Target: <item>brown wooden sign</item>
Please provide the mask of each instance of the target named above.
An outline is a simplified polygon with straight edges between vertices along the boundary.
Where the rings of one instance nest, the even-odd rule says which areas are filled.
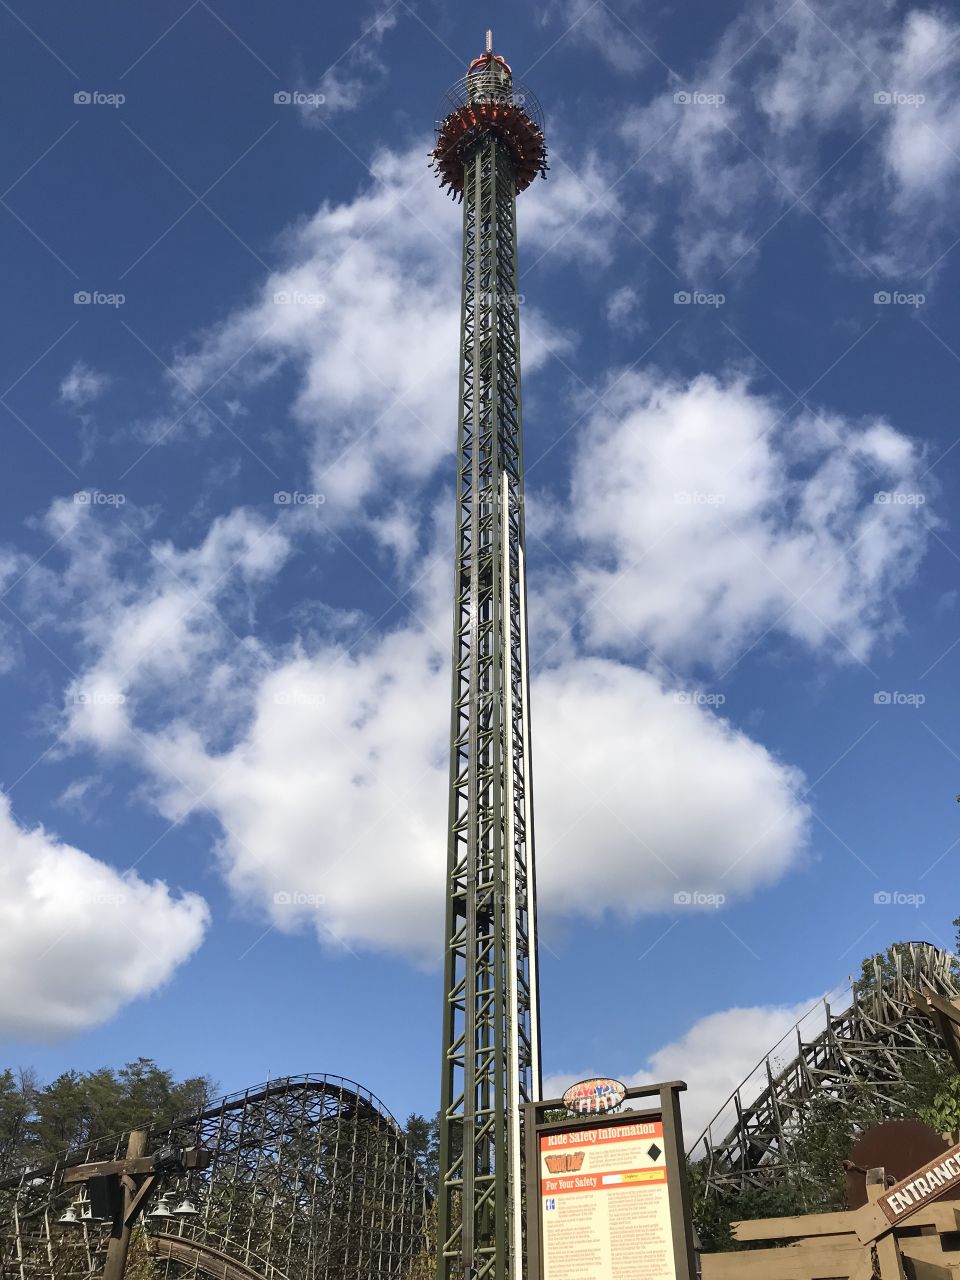
[[[857,1234],[862,1243],[867,1243],[879,1237],[923,1206],[948,1192],[960,1190],[960,1143],[913,1172],[892,1187],[881,1192],[877,1199],[856,1214]]]

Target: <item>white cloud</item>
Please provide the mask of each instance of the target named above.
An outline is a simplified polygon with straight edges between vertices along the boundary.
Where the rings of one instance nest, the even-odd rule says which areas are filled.
[[[805,414],[785,425],[776,404],[751,392],[744,379],[699,378],[684,384],[631,374],[620,380],[588,423],[576,464],[564,537],[573,538],[574,591],[549,583],[531,598],[532,624],[544,662],[533,683],[541,902],[554,915],[626,918],[671,907],[676,892],[722,893],[732,901],[773,883],[801,861],[809,825],[801,775],[724,720],[721,703],[676,680],[597,654],[614,649],[633,660],[649,646],[674,663],[720,664],[773,628],[816,649],[864,655],[894,623],[894,592],[909,579],[924,545],[916,505],[873,502],[874,490],[913,491],[918,458],[914,444],[883,421],[858,424]],[[367,636],[368,621],[345,614],[319,636],[273,649],[253,640],[253,593],[271,582],[302,529],[291,522],[288,536],[242,509],[216,521],[196,548],[118,544],[101,512],[58,503],[48,521],[71,565],[58,588],[45,564],[31,582],[35,609],[75,625],[90,659],[68,692],[69,741],[131,756],[148,776],[156,806],[175,821],[202,807],[221,822],[220,865],[236,896],[283,928],[315,927],[319,938],[347,945],[435,956],[443,880],[449,698],[446,555],[427,556],[436,567],[408,598],[417,620]],[[563,633],[564,611],[551,606],[560,594],[586,618],[574,635]],[[581,876],[585,834],[591,842],[591,876]],[[384,534],[410,554],[399,527]]]
[[[743,1096],[753,1098],[767,1085],[765,1076],[753,1075],[758,1063],[774,1050],[784,1035],[813,1009],[811,1017],[804,1022],[805,1034],[815,1034],[822,1007],[816,997],[793,1005],[736,1007],[709,1014],[695,1021],[683,1035],[653,1051],[641,1070],[632,1072],[620,1067],[622,1081],[631,1087],[673,1080],[684,1080],[689,1088],[681,1097],[685,1147],[689,1149],[737,1087],[750,1077]],[[611,1064],[603,1064],[589,1071],[554,1073],[544,1082],[545,1097],[559,1097],[568,1085],[601,1071],[608,1074]],[[724,1114],[714,1133],[714,1139],[724,1138],[735,1122],[735,1113]],[[789,1059],[795,1053],[795,1045],[788,1045],[781,1056]]]
[[[104,509],[66,500],[53,503],[45,524],[69,562],[62,574],[53,574],[48,563],[34,567],[22,584],[35,625],[57,625],[73,631],[89,661],[64,692],[69,741],[91,740],[106,749],[127,749],[136,712],[135,697],[142,690],[161,698],[164,714],[171,716],[179,711],[202,718],[210,730],[223,728],[237,706],[237,690],[265,660],[257,642],[235,630],[249,630],[252,589],[276,573],[289,553],[289,540],[278,519],[271,524],[242,507],[213,521],[198,546],[181,551],[163,540],[149,543],[136,532],[137,515],[130,511],[118,529],[115,516]],[[230,663],[207,662],[228,644]]]
[[[631,285],[623,285],[614,290],[607,299],[606,316],[611,328],[628,334],[642,331],[646,326],[640,313],[641,299],[637,289]]]
[[[629,918],[670,907],[676,892],[722,893],[732,902],[776,881],[801,862],[809,825],[801,775],[730,724],[690,686],[598,653],[614,650],[633,662],[649,646],[673,662],[719,664],[774,628],[816,649],[865,654],[894,623],[893,594],[909,578],[924,545],[915,505],[873,502],[874,489],[913,489],[919,455],[911,441],[882,421],[857,424],[806,414],[782,424],[780,406],[752,392],[744,379],[701,377],[686,384],[629,374],[616,383],[587,425],[575,466],[569,509],[550,536],[572,559],[576,588],[548,583],[530,599],[532,623],[544,661],[533,682],[540,891],[545,913]],[[317,636],[269,646],[254,639],[254,594],[271,583],[304,529],[291,510],[284,532],[241,509],[217,520],[194,549],[120,538],[102,512],[62,502],[50,511],[49,526],[70,566],[58,582],[46,561],[29,580],[33,620],[73,625],[88,658],[67,696],[68,741],[133,758],[149,780],[153,801],[170,820],[204,809],[220,822],[219,864],[236,897],[283,928],[313,927],[329,943],[435,956],[443,882],[448,745],[449,651],[445,539],[408,603],[418,616],[386,633],[347,613]],[[381,536],[409,558],[402,510],[391,514],[380,479]],[[571,610],[586,611],[581,627],[562,633]],[[581,875],[585,835],[591,842],[591,877]],[[566,610],[553,608],[553,594],[567,596]]]
[[[685,692],[664,689],[653,675],[618,662],[575,658],[541,674],[534,684],[535,716],[534,762],[538,825],[538,888],[544,909],[560,914],[599,917],[607,911],[626,918],[671,907],[677,892],[723,893],[731,900],[778,881],[797,861],[805,844],[808,810],[797,794],[803,778]]]
[[[889,172],[897,182],[902,203],[909,203],[910,196],[923,196],[935,204],[955,199],[957,166],[960,147],[960,106],[956,93],[957,70],[960,65],[960,48],[956,47],[960,26],[939,13],[914,10],[905,17],[900,44],[894,55],[890,90],[905,95],[923,95],[926,100],[917,106],[893,107],[884,152]]]
[[[904,14],[890,4],[875,5],[869,25],[846,0],[788,6],[755,0],[725,29],[715,45],[683,83],[673,78],[664,92],[625,115],[622,134],[639,154],[652,146],[639,173],[677,193],[676,243],[681,263],[693,283],[705,286],[757,245],[800,195],[793,217],[808,218],[807,205],[837,234],[822,231],[837,261],[856,274],[870,269],[904,279],[926,270],[950,243],[957,195],[960,112],[955,93],[960,25],[941,12],[914,8]],[[676,93],[722,95],[720,106],[701,100],[674,101]]]
[[[437,952],[443,885],[448,736],[448,629],[439,569],[413,600],[424,620],[360,642],[361,622],[343,640],[326,639],[232,669],[231,638],[212,625],[193,631],[177,620],[183,601],[175,585],[161,592],[150,582],[139,599],[111,605],[118,592],[105,574],[100,598],[87,601],[106,642],[75,685],[85,700],[69,707],[72,741],[131,756],[151,780],[153,800],[168,819],[179,821],[198,808],[212,813],[222,825],[219,862],[236,896],[283,928],[315,927],[320,940],[432,958]],[[542,910],[564,915],[615,913],[624,918],[662,909],[679,889],[722,890],[732,899],[773,881],[798,861],[806,838],[807,808],[795,795],[801,777],[701,706],[661,688],[654,676],[618,663],[568,655],[533,682]],[[594,843],[590,883],[579,884],[585,829]],[[217,559],[202,551],[179,553],[178,564]],[[226,720],[230,745],[220,746]]]
[[[76,360],[61,382],[59,392],[60,402],[72,408],[77,409],[85,407],[100,397],[111,381],[107,374],[96,371],[82,360]]]
[[[541,21],[552,33],[559,26],[562,30],[559,40],[585,41],[596,49],[610,66],[622,73],[635,72],[645,64],[652,55],[642,42],[638,33],[622,17],[606,4],[600,4],[592,0],[551,0],[541,11]],[[621,0],[619,7],[634,25],[642,26],[642,18],[632,0]]]
[[[306,437],[310,474],[296,487],[317,489],[326,496],[322,518],[333,523],[356,515],[375,492],[377,511],[410,498],[456,445],[451,423],[451,388],[455,388],[459,310],[461,217],[437,188],[425,158],[430,145],[424,137],[405,154],[382,151],[371,161],[374,180],[369,189],[343,205],[326,205],[287,236],[288,264],[270,276],[254,301],[213,328],[174,362],[175,376],[199,394],[217,381],[217,396],[229,399],[291,366],[300,378],[291,413]],[[557,199],[549,205],[528,194],[528,252],[549,248],[559,236],[571,253],[590,235],[599,254],[605,243],[598,226],[611,218],[601,206],[571,230],[593,200],[577,182],[558,182]],[[531,374],[546,361],[548,349],[567,352],[570,341],[556,332],[530,301],[524,307],[524,368]],[[182,384],[173,382],[174,397],[183,394]],[[246,437],[258,448],[255,430]],[[559,246],[549,256],[562,261]],[[388,542],[398,532],[387,527]]]
[[[387,67],[380,55],[380,47],[387,33],[395,27],[399,18],[398,5],[379,4],[372,17],[363,18],[361,34],[321,76],[315,90],[324,98],[318,106],[304,105],[300,111],[308,124],[354,110],[381,86],[387,72]]]
[[[629,228],[638,236],[648,236],[656,220],[652,212],[628,207],[617,187],[618,174],[592,151],[581,154],[568,147],[564,137],[551,132],[548,140],[550,171],[546,181],[536,180],[518,200],[517,211],[521,287],[527,274],[537,266],[566,267],[571,264],[591,271],[610,265],[614,256],[614,235]],[[529,314],[524,311],[524,338],[529,328]],[[526,344],[523,362],[526,370]]]
[[[359,655],[334,646],[282,664],[259,683],[252,722],[235,746],[223,753],[213,752],[193,726],[145,734],[140,764],[154,775],[160,809],[171,819],[182,819],[198,795],[222,823],[221,864],[236,895],[266,913],[281,929],[314,926],[321,941],[402,952],[427,960],[438,955],[444,877],[449,678],[445,650],[417,627],[390,634]],[[800,776],[698,705],[679,702],[649,675],[612,662],[572,661],[535,681],[539,886],[542,912],[566,916],[615,914],[624,920],[671,905],[677,890],[723,891],[731,900],[779,878],[798,858],[806,840],[807,810],[792,789]],[[582,877],[585,832],[591,841],[590,878]]]
[[[854,424],[833,414],[785,416],[783,406],[750,390],[744,378],[701,376],[684,383],[628,373],[614,384],[591,419],[575,463],[571,505],[573,530],[583,539],[576,552],[576,576],[590,642],[634,653],[650,648],[666,663],[702,662],[716,667],[736,658],[768,630],[777,630],[810,646],[861,659],[897,625],[894,592],[910,580],[924,548],[931,515],[908,497],[921,492],[921,454],[915,443],[880,419]]]
[[[8,798],[0,795],[0,969],[7,976],[0,988],[0,1031],[10,1036],[48,1038],[81,1031],[110,1019],[124,1004],[159,989],[201,944],[210,914],[203,899],[193,893],[175,897],[161,881],[146,882],[130,871],[123,874],[38,827],[30,831],[20,826],[11,813]]]

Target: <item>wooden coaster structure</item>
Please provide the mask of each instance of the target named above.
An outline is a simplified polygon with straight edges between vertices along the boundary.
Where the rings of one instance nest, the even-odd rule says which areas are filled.
[[[960,1280],[960,1151],[959,1142],[891,1186],[883,1168],[872,1168],[866,1171],[867,1203],[860,1208],[845,1211],[738,1222],[733,1224],[733,1236],[739,1243],[769,1243],[770,1247],[701,1256],[702,1280]],[[911,1004],[934,1023],[954,1063],[960,1071],[960,1002],[947,1000],[928,982],[920,980],[919,989],[907,992]]]
[[[960,1045],[954,1056],[939,1020],[926,1015],[952,1008],[960,998],[957,957],[929,943],[918,941],[901,945],[885,964],[876,956],[869,970],[833,1001],[824,999],[819,1016],[802,1019],[729,1099],[688,1149],[689,1157],[706,1159],[705,1197],[772,1188],[799,1170],[797,1139],[814,1100],[826,1094],[846,1108],[868,1091],[879,1115],[891,1118],[903,1115],[906,1098],[905,1081],[919,1062],[944,1063],[945,1046],[960,1071]]]

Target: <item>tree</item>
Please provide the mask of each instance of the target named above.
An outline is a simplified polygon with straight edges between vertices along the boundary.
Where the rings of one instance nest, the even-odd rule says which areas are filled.
[[[37,1085],[34,1075],[29,1071],[14,1072],[8,1069],[0,1072],[0,1173],[19,1164],[27,1143],[29,1123],[34,1110]]]
[[[7,1174],[27,1164],[43,1164],[60,1152],[81,1147],[94,1140],[145,1125],[162,1127],[202,1109],[216,1090],[212,1080],[202,1076],[176,1081],[172,1072],[161,1069],[150,1059],[140,1058],[115,1071],[107,1067],[87,1072],[66,1071],[45,1086],[39,1086],[31,1072],[22,1072],[18,1078],[9,1070],[0,1072],[0,1170]]]
[[[440,1115],[439,1110],[431,1121],[416,1112],[407,1117],[405,1128],[405,1134],[409,1151],[416,1162],[431,1196],[435,1197],[438,1191],[439,1171],[439,1129]]]

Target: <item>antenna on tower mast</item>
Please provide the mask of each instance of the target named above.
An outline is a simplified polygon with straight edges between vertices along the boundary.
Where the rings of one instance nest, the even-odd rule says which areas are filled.
[[[486,53],[493,53],[493,45],[492,30],[488,29],[486,33]]]

